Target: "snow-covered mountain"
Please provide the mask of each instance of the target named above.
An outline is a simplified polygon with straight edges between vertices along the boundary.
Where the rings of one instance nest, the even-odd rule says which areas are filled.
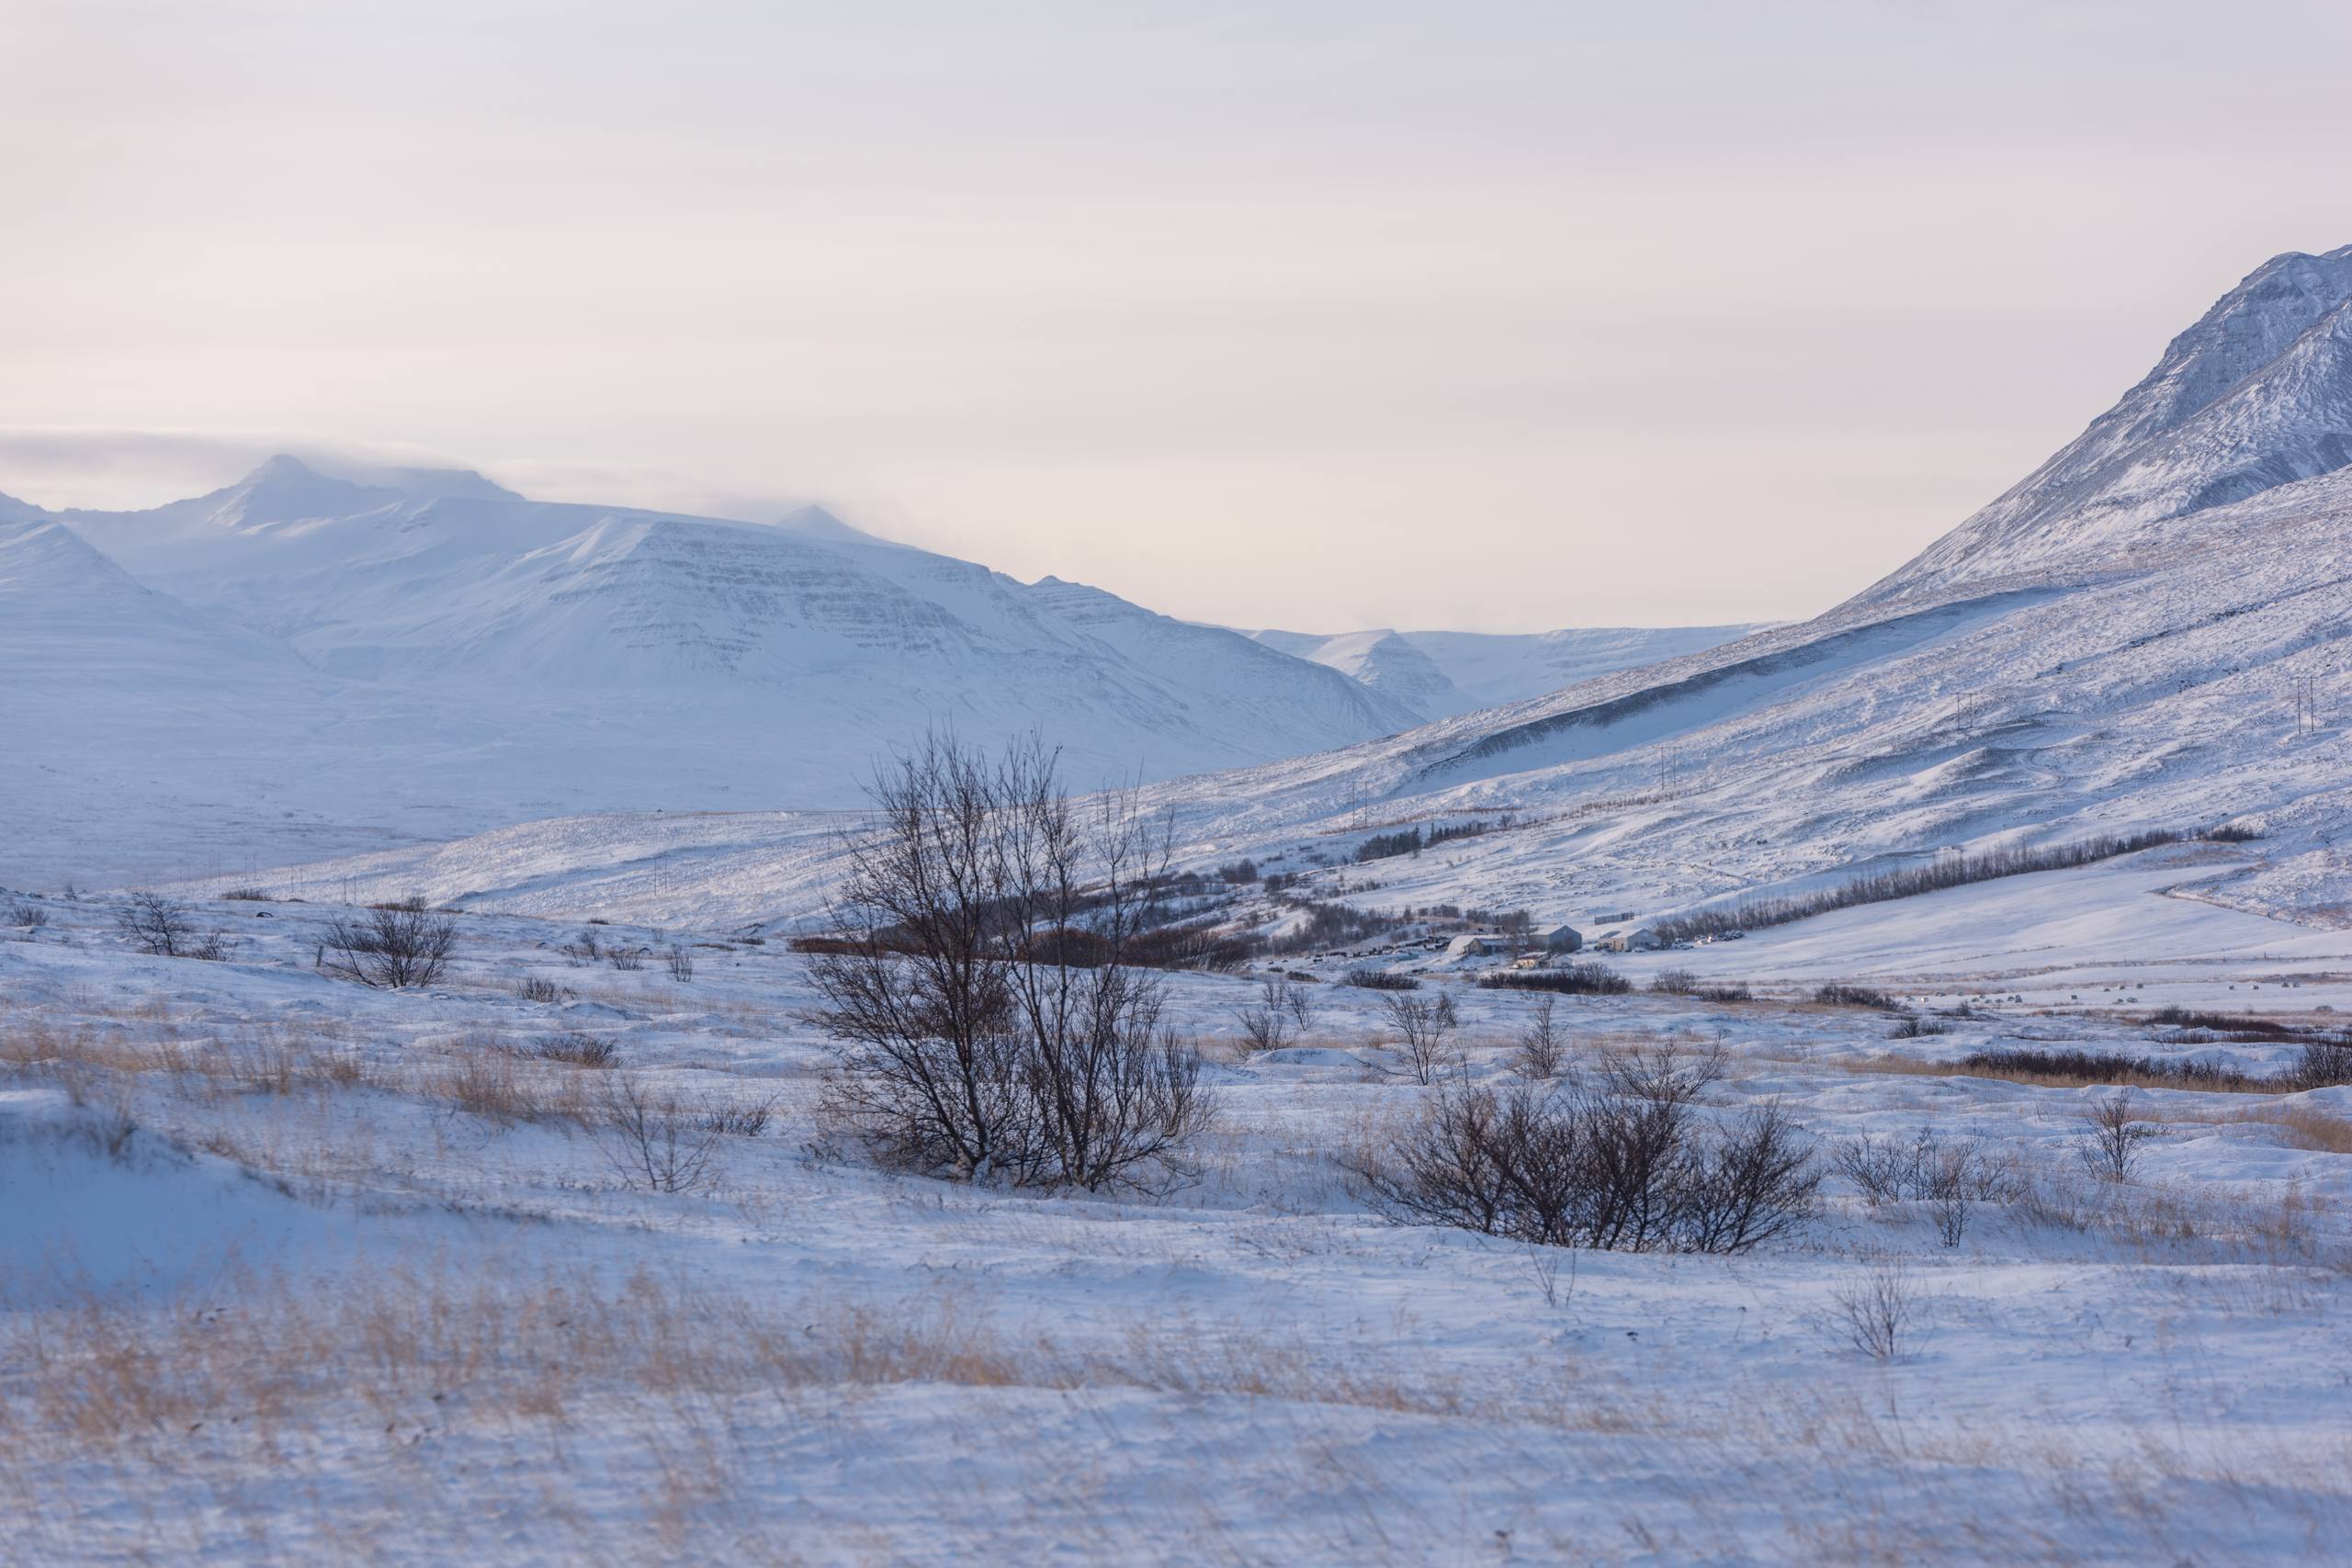
[[[2336,369],[2352,252],[2273,261],[2173,344],[2157,372],[2032,478],[1879,586],[1823,615],[1349,747],[1158,786],[1151,797],[1180,814],[1189,856],[1202,864],[1247,854],[1271,869],[1344,865],[1365,834],[1411,821],[1485,819],[1493,831],[1308,886],[1378,907],[1451,901],[1576,919],[1600,911],[1657,914],[1907,863],[1959,847],[2241,822],[2267,838],[2192,853],[2166,891],[2320,924],[2352,924],[2352,484]],[[431,863],[394,854],[366,868],[375,886],[463,886],[542,908],[591,905],[607,890],[644,916],[719,894],[729,911],[803,917],[821,907],[827,865],[808,823],[742,821],[697,838],[641,820],[591,829],[548,823],[524,846],[448,845]],[[1416,671],[1374,636],[1331,654],[1382,676]],[[627,883],[587,863],[583,840],[628,845]],[[682,881],[650,874],[692,864]]]
[[[2316,255],[2290,252],[2263,264],[2172,342],[2153,370],[2075,440],[2021,481],[1868,593],[1889,599],[1935,585],[2053,569],[2097,570],[2176,543],[2169,521],[2352,464],[2352,245]]]
[[[1419,716],[1342,675],[1227,631],[1175,621],[1102,592],[1050,579],[1030,586],[970,563],[870,538],[814,507],[769,525],[526,500],[469,472],[401,470],[334,476],[281,456],[222,491],[138,513],[17,511],[20,548],[41,553],[40,574],[0,584],[11,686],[39,688],[14,712],[3,782],[71,821],[94,802],[198,824],[205,855],[269,856],[287,821],[350,830],[339,842],[465,831],[561,809],[852,805],[876,761],[936,725],[978,739],[1046,729],[1074,779],[1163,778],[1345,743],[1409,727]],[[155,728],[156,694],[182,683],[203,694],[186,723]],[[186,846],[128,832],[110,836],[160,865],[187,863]],[[277,671],[265,694],[252,671]]]
[[[1333,668],[1405,705],[1427,720],[1531,698],[1588,679],[1724,644],[1761,628],[1752,624],[1717,626],[1569,628],[1532,634],[1491,634],[1449,631],[1398,631],[1384,628],[1329,635],[1263,629],[1250,634],[1272,648]]]

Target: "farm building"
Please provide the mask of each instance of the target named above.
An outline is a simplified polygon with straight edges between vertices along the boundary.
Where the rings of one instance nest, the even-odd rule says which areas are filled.
[[[1465,933],[1453,938],[1445,945],[1444,957],[1449,961],[1473,957],[1487,956],[1507,953],[1510,945],[1506,940],[1492,933]]]
[[[1581,933],[1570,926],[1561,924],[1544,928],[1538,928],[1532,934],[1533,943],[1547,952],[1556,953],[1571,953],[1579,951],[1585,945]]]

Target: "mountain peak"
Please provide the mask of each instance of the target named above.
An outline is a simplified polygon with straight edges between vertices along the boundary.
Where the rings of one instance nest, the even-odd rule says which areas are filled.
[[[2352,244],[2320,254],[2284,252],[2256,268],[2169,343],[2156,365],[2114,405],[2039,468],[1861,597],[1883,600],[1937,584],[2067,567],[2085,570],[2118,558],[2152,541],[2154,529],[2177,518],[2352,464]]]
[[[817,539],[845,543],[871,544],[883,542],[845,522],[825,508],[812,503],[796,508],[777,519],[776,525]]]
[[[525,498],[473,470],[460,468],[400,467],[330,460],[323,468],[290,454],[281,453],[268,457],[233,488],[245,489],[266,486],[340,486],[351,491],[390,491],[408,496],[522,502]]]
[[[322,477],[307,464],[290,454],[279,453],[267,458],[244,477],[241,483],[246,485],[256,485],[277,480],[316,479]]]

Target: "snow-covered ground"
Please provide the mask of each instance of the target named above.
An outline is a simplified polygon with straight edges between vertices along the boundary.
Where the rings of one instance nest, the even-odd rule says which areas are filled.
[[[2352,1190],[2352,1089],[2263,1095],[2142,1090],[2139,1113],[2162,1129],[2131,1185],[2089,1180],[2072,1153],[2095,1091],[1926,1070],[1977,1048],[2042,1040],[2277,1068],[2281,1046],[2166,1045],[2132,1020],[2167,987],[2311,1019],[2352,965],[2352,939],[2162,895],[2180,867],[2135,862],[1987,885],[1623,965],[1737,972],[1781,999],[1713,1004],[1648,993],[1561,1002],[1583,1056],[1676,1038],[1731,1052],[1710,1111],[1781,1101],[1826,1150],[1862,1134],[1973,1137],[2033,1178],[2034,1198],[1976,1204],[1955,1247],[1911,1203],[1871,1204],[1840,1178],[1796,1234],[1736,1258],[1549,1250],[1393,1222],[1369,1211],[1344,1165],[1434,1093],[1393,1073],[1374,994],[1329,983],[1351,960],[1313,958],[1307,1032],[1282,1052],[1244,1055],[1234,1017],[1254,977],[1172,976],[1174,1016],[1211,1054],[1220,1111],[1198,1183],[1158,1199],[1045,1198],[888,1176],[830,1149],[814,1111],[822,1053],[802,959],[728,928],[659,930],[466,914],[455,968],[429,991],[370,992],[312,968],[327,905],[228,900],[196,907],[231,945],[226,962],[143,957],[116,934],[111,899],[6,896],[0,984],[0,1562],[2283,1562],[2325,1561],[2352,1530],[2352,1373],[2342,1365]],[[722,1137],[707,1186],[671,1194],[629,1188],[594,1107],[625,1074],[699,1109],[769,1107],[765,1127]],[[1801,999],[1823,976],[1947,987],[1978,1004],[1940,1035],[1895,1040],[1889,1015]],[[1430,974],[1463,1004],[1464,1073],[1497,1081],[1532,1000]],[[1889,1359],[1855,1348],[1840,1297],[1898,1274],[1914,1317]],[[614,1043],[623,1066],[601,1071],[535,1060],[534,1046],[570,1032]],[[581,956],[583,928],[600,946],[654,950],[638,970]],[[2063,982],[2041,970],[2044,938],[2076,920]],[[2165,914],[2141,926],[2099,915],[2116,897]],[[684,982],[659,957],[675,942],[695,961]]]

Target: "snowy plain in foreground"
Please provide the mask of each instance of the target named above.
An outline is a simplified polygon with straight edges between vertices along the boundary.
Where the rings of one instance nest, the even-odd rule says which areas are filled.
[[[1916,1204],[1871,1204],[1836,1178],[1799,1233],[1735,1258],[1562,1251],[1391,1222],[1368,1210],[1341,1162],[1431,1092],[1393,1074],[1373,993],[1318,982],[1306,1037],[1254,1057],[1234,1037],[1248,977],[1174,976],[1177,1018],[1211,1050],[1223,1112],[1197,1184],[1155,1199],[1038,1198],[892,1178],[828,1156],[812,1116],[820,1052],[802,958],[729,931],[586,928],[604,946],[688,944],[693,979],[567,956],[583,928],[513,916],[466,915],[457,967],[430,991],[368,992],[311,968],[326,906],[231,900],[198,907],[235,944],[228,963],[145,957],[125,947],[107,897],[0,899],[49,923],[1,943],[1,1255],[12,1297],[0,1320],[0,1562],[2312,1562],[2352,1527],[2343,1337],[2352,1089],[2270,1095],[2143,1090],[2140,1113],[2164,1129],[2129,1187],[2089,1181],[2072,1155],[2092,1091],[1917,1069],[1986,1046],[2048,1040],[2277,1068],[2282,1047],[2156,1045],[2132,1016],[2177,997],[2307,1018],[2352,1003],[2352,940],[2159,895],[2165,867],[2138,859],[1915,899],[1888,938],[1919,957],[1906,976],[1859,951],[1891,989],[1979,1007],[1937,1037],[1893,1041],[1887,1014],[1804,1000],[1873,911],[1623,966],[1735,968],[1776,996],[1735,1005],[1645,994],[1562,1003],[1587,1056],[1672,1038],[1732,1053],[1710,1114],[1779,1099],[1826,1149],[1863,1133],[1979,1137],[2036,1175],[2036,1201],[1979,1205],[1952,1247]],[[516,1055],[566,1032],[615,1043],[627,1071],[705,1106],[771,1107],[765,1128],[723,1139],[709,1185],[677,1194],[631,1190],[578,1114],[606,1074]],[[1495,1080],[1531,1001],[1431,971],[1463,1003],[1466,1074]],[[1889,1359],[1850,1343],[1839,1296],[1894,1269],[1916,1315]],[[2153,935],[2087,945],[2054,977],[2035,945],[2052,921]]]

